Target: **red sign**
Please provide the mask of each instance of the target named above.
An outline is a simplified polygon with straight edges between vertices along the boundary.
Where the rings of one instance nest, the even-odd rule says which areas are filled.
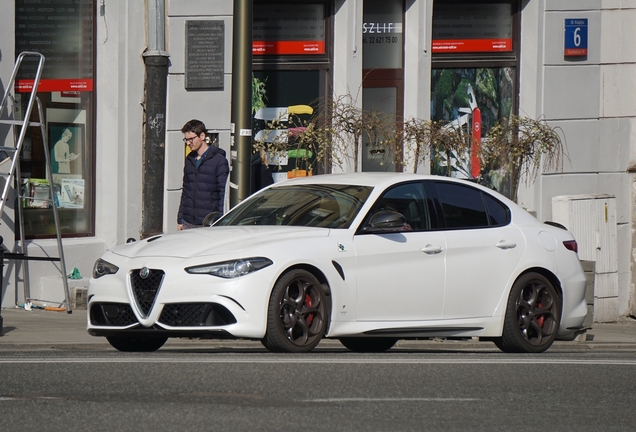
[[[487,3],[466,1],[465,3],[445,2],[434,2],[433,11],[432,34],[432,52],[438,54],[445,53],[512,52],[513,24],[513,2],[498,2],[492,1]]]
[[[466,39],[464,40],[433,40],[432,45],[432,49],[433,53],[464,52],[508,52],[512,51],[512,39]]]
[[[252,55],[325,55],[325,5],[321,3],[307,3],[291,4],[287,2],[275,3],[260,3],[253,6],[252,45]]]
[[[473,178],[479,177],[481,171],[480,156],[481,130],[482,125],[480,109],[475,107],[472,114],[472,140],[471,163],[471,173]]]
[[[68,91],[72,92],[93,91],[93,78],[78,78],[76,79],[41,79],[38,88],[38,92],[64,92]],[[32,91],[34,80],[16,80],[15,88],[17,92],[22,92],[24,93]]]
[[[325,45],[324,41],[254,41],[252,47],[253,55],[273,55],[316,54],[325,54]]]

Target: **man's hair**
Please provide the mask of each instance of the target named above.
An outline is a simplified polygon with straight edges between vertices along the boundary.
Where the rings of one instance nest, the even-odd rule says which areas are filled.
[[[199,137],[203,132],[207,136],[207,130],[205,124],[199,120],[192,119],[183,126],[181,130],[182,133],[190,132],[195,133]]]

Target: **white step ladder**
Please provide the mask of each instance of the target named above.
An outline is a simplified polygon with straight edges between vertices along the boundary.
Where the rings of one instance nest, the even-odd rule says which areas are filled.
[[[59,267],[62,277],[66,311],[71,314],[70,296],[60,230],[55,190],[53,181],[43,108],[40,99],[36,96],[45,61],[45,57],[41,53],[25,51],[18,55],[10,80],[6,84],[6,89],[0,107],[0,124],[12,125],[14,130],[14,140],[15,146],[11,147],[0,146],[0,160],[4,160],[8,156],[10,160],[10,167],[8,172],[0,172],[0,176],[5,177],[5,182],[0,199],[0,217],[2,216],[12,184],[17,184],[16,190],[21,246],[21,253],[13,253],[8,250],[0,238],[0,290],[3,285],[5,259],[23,260],[23,280],[25,303],[32,300],[39,301],[47,301],[30,298],[28,261],[51,261],[60,263]],[[25,240],[24,225],[24,220],[22,208],[24,200],[33,200],[33,197],[23,196],[21,188],[20,154],[28,127],[40,127],[46,170],[46,174],[49,185],[49,205],[53,212],[59,257],[52,257],[28,256]],[[27,107],[22,116],[22,120],[16,119],[14,109],[9,110],[9,104],[15,108],[15,97],[13,93],[18,73],[23,61],[26,57],[35,57],[39,61],[33,82]],[[39,122],[30,121],[34,105],[37,105]],[[6,107],[9,119],[1,119]],[[0,317],[0,336],[2,332],[2,317]]]

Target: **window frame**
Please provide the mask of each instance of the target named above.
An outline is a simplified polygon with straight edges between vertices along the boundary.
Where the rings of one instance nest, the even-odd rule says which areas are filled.
[[[92,89],[88,91],[80,91],[79,96],[67,95],[63,92],[41,89],[43,82],[47,77],[43,74],[37,97],[42,101],[44,118],[35,121],[45,121],[47,137],[41,137],[40,128],[33,128],[26,133],[31,141],[31,159],[20,157],[20,179],[16,178],[16,190],[23,180],[48,177],[43,152],[43,138],[47,139],[50,166],[53,167],[52,153],[56,143],[51,141],[49,125],[65,124],[71,127],[82,127],[85,141],[81,147],[82,166],[80,175],[85,181],[83,191],[84,205],[80,208],[57,206],[59,222],[59,233],[62,238],[94,237],[96,230],[96,168],[97,84],[97,0],[91,0],[90,4],[85,4],[92,18],[92,42],[91,46],[92,58]],[[48,223],[53,224],[53,208],[26,208],[20,203],[20,209],[16,208],[16,223],[24,227],[24,232],[15,229],[15,241],[20,240],[23,233],[25,240],[51,239],[56,237],[57,232],[50,232],[50,224],[41,230],[47,234],[34,230],[27,231],[27,221],[36,221],[46,218]],[[69,119],[61,120],[57,117],[67,115],[62,112],[67,110],[70,117],[73,111],[75,116],[83,116],[84,123],[78,123]],[[77,231],[77,222],[86,219],[87,228]],[[14,37],[14,46],[19,44],[17,28]],[[51,76],[50,79],[65,79],[78,77],[65,77]],[[84,58],[78,58],[78,70]],[[59,173],[52,173],[54,183]],[[37,114],[37,110],[33,110],[31,121]],[[70,229],[65,228],[67,223],[72,224]],[[36,46],[30,51],[40,51]],[[81,48],[77,55],[82,56]],[[86,22],[81,21],[83,27]],[[88,79],[86,76],[79,79]],[[19,221],[20,215],[23,220]],[[16,48],[16,58],[18,53]]]

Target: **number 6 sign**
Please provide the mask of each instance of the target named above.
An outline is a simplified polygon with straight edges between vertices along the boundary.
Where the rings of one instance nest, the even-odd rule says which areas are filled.
[[[564,57],[574,57],[587,56],[588,52],[588,18],[578,18],[576,19],[565,19],[564,48]]]

